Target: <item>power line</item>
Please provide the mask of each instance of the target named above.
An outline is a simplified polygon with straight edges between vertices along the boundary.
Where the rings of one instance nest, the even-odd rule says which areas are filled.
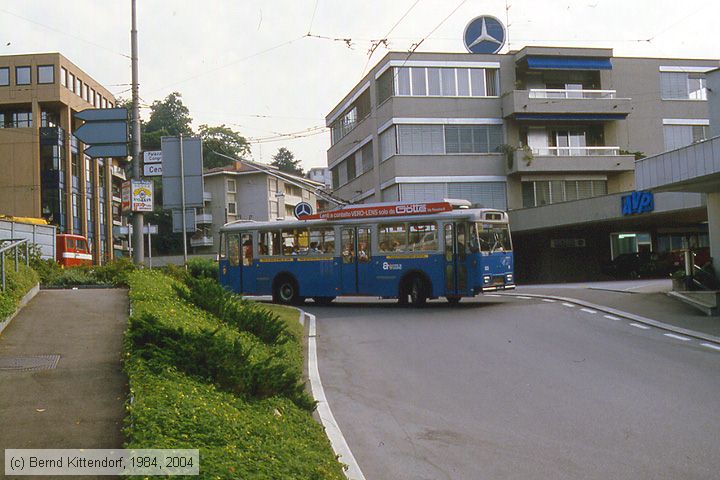
[[[368,58],[365,65],[362,70],[361,77],[364,76],[366,70],[372,57],[377,49],[383,44],[386,48],[388,45],[388,38],[394,30],[407,16],[414,8],[418,4],[420,0],[416,0],[395,23],[385,35],[380,39],[373,41],[371,41],[371,45],[368,51]]]
[[[308,29],[307,33],[308,35],[311,33],[318,5],[319,1],[320,0],[316,0],[315,3],[311,19]]]
[[[130,55],[118,52],[107,47],[103,45],[99,44],[78,36],[66,32],[42,23],[35,21],[23,16],[17,14],[8,10],[0,8],[0,11],[7,14],[44,28],[59,34],[67,36],[88,44],[92,45],[110,52],[123,57],[130,59]]]

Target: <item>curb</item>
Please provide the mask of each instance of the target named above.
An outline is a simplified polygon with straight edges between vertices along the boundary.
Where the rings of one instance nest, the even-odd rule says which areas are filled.
[[[37,294],[40,290],[40,285],[39,283],[34,286],[24,295],[20,301],[16,310],[6,318],[0,322],[0,335],[4,330],[17,315],[23,307],[27,305]]]
[[[720,344],[720,337],[682,328],[637,315],[612,308],[572,298],[546,295],[521,293],[502,293],[498,295],[511,296],[521,296],[537,298],[543,298],[572,303],[585,307],[593,309],[644,324],[655,327],[659,329],[688,336],[696,339]]]

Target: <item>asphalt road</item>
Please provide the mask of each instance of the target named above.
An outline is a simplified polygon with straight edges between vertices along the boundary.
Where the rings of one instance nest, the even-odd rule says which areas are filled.
[[[720,352],[694,341],[665,336],[665,331],[635,327],[629,321],[607,319],[600,313],[534,299],[487,297],[454,308],[439,300],[420,310],[401,308],[390,302],[347,300],[328,307],[305,306],[317,316],[319,370],[331,409],[366,479],[475,479],[720,479]]]

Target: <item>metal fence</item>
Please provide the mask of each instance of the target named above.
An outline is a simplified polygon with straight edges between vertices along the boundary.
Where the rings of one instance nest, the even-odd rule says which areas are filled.
[[[0,287],[3,292],[6,287],[6,270],[5,272],[6,255],[9,254],[14,256],[14,267],[16,273],[19,269],[19,260],[20,248],[24,247],[24,260],[27,267],[29,264],[29,243],[28,239],[0,239]]]

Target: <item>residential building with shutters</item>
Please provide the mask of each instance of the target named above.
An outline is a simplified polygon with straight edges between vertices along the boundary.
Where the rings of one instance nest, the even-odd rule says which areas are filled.
[[[702,235],[702,217],[687,216],[688,224],[664,220],[637,227],[630,224],[615,207],[622,195],[635,190],[635,157],[651,156],[708,138],[709,119],[707,73],[718,66],[718,60],[615,57],[611,48],[530,47],[503,54],[435,53],[389,53],[328,113],[326,123],[331,132],[331,145],[327,152],[334,194],[355,203],[434,200],[440,198],[463,198],[475,205],[508,210],[517,240],[526,237],[543,243],[530,249],[534,258],[561,258],[560,247],[554,256],[547,253],[553,245],[589,245],[570,251],[579,255],[594,248],[604,260],[626,252],[652,248],[656,250],[675,241],[671,230]],[[658,196],[659,210],[670,212],[704,212],[701,196]],[[591,239],[581,235],[584,242],[558,241],[578,237],[589,224],[597,230]],[[564,221],[560,212],[580,208],[570,224]],[[647,217],[658,218],[657,210]]]
[[[0,214],[24,217],[44,218],[58,227],[58,233],[71,233],[83,235],[88,238],[96,263],[127,253],[127,243],[113,235],[113,226],[122,226],[121,207],[121,183],[125,178],[124,159],[92,159],[83,153],[85,146],[70,133],[81,124],[72,115],[83,110],[93,108],[114,108],[115,99],[112,93],[59,53],[12,55],[0,56],[0,173]]]

